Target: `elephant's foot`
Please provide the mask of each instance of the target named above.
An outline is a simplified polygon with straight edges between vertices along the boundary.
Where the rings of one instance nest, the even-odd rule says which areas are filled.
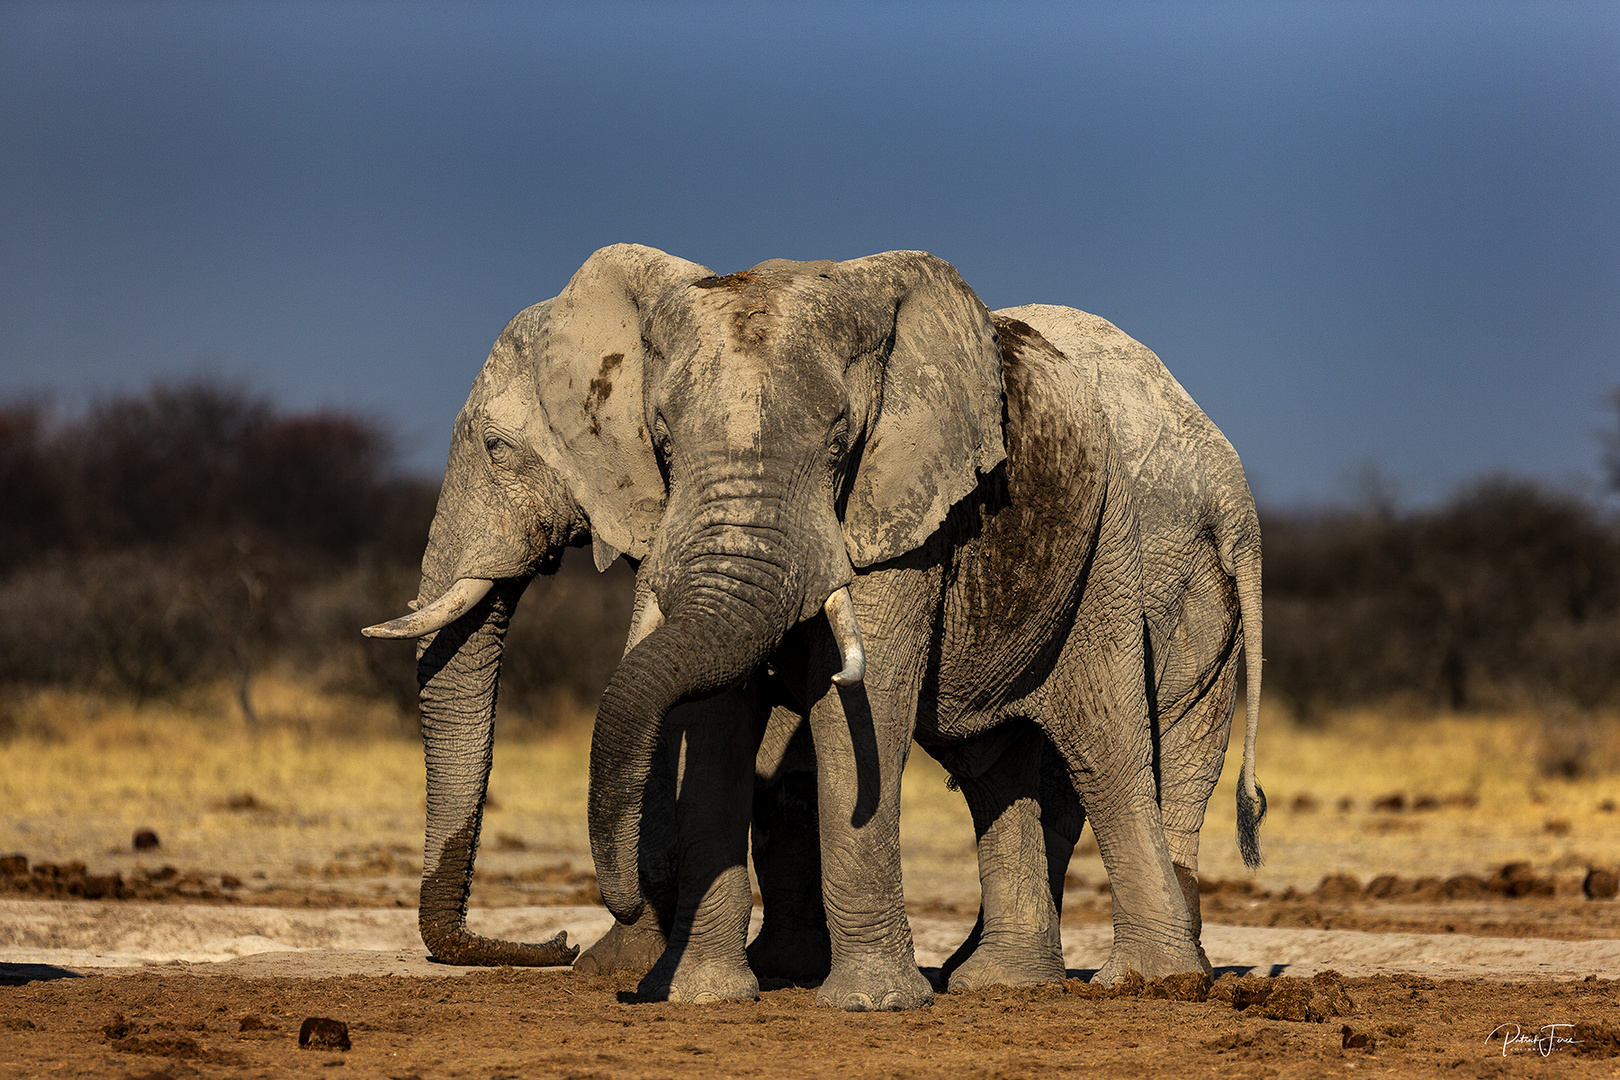
[[[1212,974],[1213,970],[1201,943],[1202,919],[1198,877],[1196,870],[1176,862],[1173,867],[1188,910],[1193,942],[1197,949],[1199,958],[1205,971]]]
[[[665,952],[653,969],[642,979],[637,989],[638,998],[649,1001],[667,1001],[700,1004],[729,1000],[753,1000],[759,997],[759,986],[753,971],[741,960],[726,961],[700,958],[671,948]]]
[[[1022,936],[1020,940],[998,935],[982,941],[969,957],[948,974],[948,986],[951,993],[977,990],[995,986],[1017,987],[1061,983],[1065,976],[1065,967],[1060,947],[1046,935]]]
[[[835,963],[818,991],[817,1002],[848,1011],[896,1011],[932,1005],[935,992],[913,961],[903,961],[898,958],[875,956],[858,961]]]
[[[797,982],[824,980],[831,968],[831,945],[826,927],[779,927],[767,922],[757,937],[746,947],[749,966],[759,976],[786,979]]]
[[[1133,970],[1145,979],[1151,979],[1186,973],[1212,974],[1212,969],[1201,947],[1192,942],[1177,946],[1144,942],[1121,942],[1117,936],[1108,961],[1093,977],[1092,982],[1107,986]]]
[[[622,972],[638,973],[650,971],[665,952],[667,941],[655,918],[645,917],[633,926],[615,922],[606,934],[580,956],[573,966],[575,972],[583,974],[606,974]]]

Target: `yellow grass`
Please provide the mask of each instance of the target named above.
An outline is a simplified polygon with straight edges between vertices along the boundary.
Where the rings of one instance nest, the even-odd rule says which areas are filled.
[[[222,692],[180,705],[134,706],[62,693],[38,694],[12,706],[12,736],[0,746],[0,853],[19,850],[37,861],[82,860],[103,871],[156,863],[278,878],[314,873],[392,853],[402,874],[420,857],[424,774],[419,743],[397,735],[399,720],[377,705],[312,694],[291,681],[261,680],[256,692],[263,721],[256,729],[245,725]],[[1261,836],[1268,860],[1259,881],[1271,888],[1314,885],[1326,872],[1440,874],[1483,871],[1520,858],[1572,876],[1591,863],[1620,864],[1620,814],[1600,809],[1606,800],[1620,801],[1620,781],[1613,774],[1572,781],[1545,778],[1536,769],[1542,722],[1534,716],[1408,718],[1366,711],[1340,717],[1323,730],[1304,729],[1268,712],[1260,736],[1260,778],[1272,805]],[[498,739],[481,867],[518,856],[590,866],[584,818],[589,737],[583,718],[540,740]],[[908,766],[902,814],[907,894],[914,900],[961,898],[977,889],[971,830],[960,796],[946,789],[940,767],[918,750]],[[1207,877],[1244,876],[1234,841],[1234,791],[1241,740],[1235,739],[1204,830],[1202,869]],[[1397,813],[1373,810],[1373,800],[1399,791],[1407,798],[1472,796],[1476,803]],[[153,827],[164,840],[159,854],[138,856],[129,851],[131,833]],[[1096,883],[1105,876],[1095,855],[1080,855],[1073,870]]]

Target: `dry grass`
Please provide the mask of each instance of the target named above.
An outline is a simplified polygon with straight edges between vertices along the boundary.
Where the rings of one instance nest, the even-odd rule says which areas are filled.
[[[249,729],[221,691],[182,703],[141,707],[48,692],[12,703],[11,737],[0,746],[0,851],[23,851],[36,860],[82,860],[99,870],[124,870],[153,861],[276,878],[345,873],[388,856],[397,875],[409,875],[420,856],[423,799],[421,749],[386,707],[310,693],[290,680],[264,679],[257,688],[262,724]],[[1262,727],[1259,771],[1272,808],[1261,835],[1268,860],[1259,877],[1266,887],[1312,886],[1326,873],[1425,875],[1477,872],[1520,859],[1572,875],[1590,863],[1620,864],[1620,819],[1610,807],[1620,800],[1620,782],[1607,764],[1620,759],[1617,719],[1581,721],[1574,751],[1567,731],[1536,716],[1415,717],[1361,711],[1308,730],[1268,712]],[[554,734],[541,739],[499,738],[480,866],[498,869],[552,859],[590,868],[584,821],[589,743],[587,715],[559,718]],[[916,751],[908,768],[901,815],[908,896],[918,902],[960,900],[977,892],[971,828],[960,796],[947,790],[938,764]],[[1236,739],[1206,823],[1202,867],[1206,877],[1246,877],[1234,844],[1234,790],[1241,747]],[[129,850],[132,831],[153,827],[164,840],[160,853],[137,856]],[[1084,842],[1073,871],[1093,882],[1103,881],[1102,866]],[[1545,764],[1574,752],[1594,759],[1592,769],[1565,770]],[[1401,794],[1403,810],[1376,810],[1376,799]]]

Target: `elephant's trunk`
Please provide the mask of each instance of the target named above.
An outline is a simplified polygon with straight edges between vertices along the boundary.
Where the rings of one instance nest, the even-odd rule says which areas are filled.
[[[703,603],[700,610],[680,609],[625,656],[603,694],[593,734],[590,767],[589,826],[598,882],[605,904],[620,922],[635,923],[644,903],[638,875],[642,797],[650,774],[664,716],[682,699],[717,691],[751,673],[775,649],[788,627],[788,619],[742,605],[719,606]]]
[[[603,693],[593,734],[589,802],[589,829],[602,899],[620,922],[634,923],[644,904],[638,874],[639,836],[643,797],[665,716],[680,700],[715,692],[749,675],[762,664],[800,617],[808,597],[813,612],[843,580],[828,581],[825,557],[806,539],[807,530],[793,527],[792,500],[752,480],[720,479],[706,486],[702,501],[676,501],[666,513],[660,548],[643,571],[666,618],[626,654]]]
[[[510,616],[527,583],[527,577],[497,580],[485,598],[419,646],[418,674],[427,775],[426,835],[419,912],[420,935],[433,956],[442,962],[471,965],[555,966],[571,964],[579,949],[566,943],[566,932],[541,945],[495,940],[472,934],[466,927],[466,911],[493,753],[493,727],[502,648]],[[424,596],[431,596],[431,582],[424,580]]]

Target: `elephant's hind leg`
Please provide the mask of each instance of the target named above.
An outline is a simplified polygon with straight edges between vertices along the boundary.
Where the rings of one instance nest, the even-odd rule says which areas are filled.
[[[1053,902],[1038,797],[1044,736],[1033,725],[1017,720],[1023,729],[989,768],[977,776],[957,778],[973,817],[978,846],[982,901],[977,943],[968,956],[947,973],[951,991],[972,990],[995,985],[1016,986],[1061,982],[1065,974],[1057,911]]]
[[[1232,722],[1242,637],[1230,623],[1223,654],[1211,659],[1200,657],[1202,677],[1166,683],[1167,689],[1183,688],[1172,700],[1161,700],[1161,716],[1167,717],[1161,740],[1161,774],[1160,799],[1167,844],[1187,906],[1195,940],[1207,971],[1210,964],[1201,944],[1202,921],[1198,871],[1200,835],[1208,804],[1223,768]],[[1216,635],[1204,634],[1206,640]]]
[[[1170,856],[1154,774],[1139,631],[1094,632],[1107,621],[1087,622],[1083,613],[1047,688],[1053,692],[1049,714],[1038,718],[1067,765],[1074,788],[1091,822],[1111,884],[1114,912],[1114,944],[1109,958],[1095,978],[1105,985],[1133,970],[1147,978],[1205,970],[1205,962],[1194,936],[1185,896]]]
[[[808,723],[798,724],[774,776],[761,776],[756,765],[751,836],[754,866],[764,910],[762,928],[747,950],[749,963],[756,975],[806,982],[823,980],[831,968],[831,947],[822,895],[815,761]]]

